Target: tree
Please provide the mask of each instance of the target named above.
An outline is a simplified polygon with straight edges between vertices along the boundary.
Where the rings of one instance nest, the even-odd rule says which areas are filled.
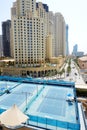
[[[70,73],[71,71],[71,69],[70,64],[67,68],[67,73]]]

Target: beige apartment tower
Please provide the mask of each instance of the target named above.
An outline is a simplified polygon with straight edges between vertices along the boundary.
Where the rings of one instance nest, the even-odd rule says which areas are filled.
[[[20,67],[35,66],[39,65],[45,62],[46,56],[46,44],[49,27],[48,20],[49,22],[48,15],[48,6],[45,4],[40,3],[42,2],[36,3],[36,0],[15,0],[17,1],[13,3],[13,7],[11,9],[11,18],[12,22],[11,27],[11,46],[12,50],[11,55],[14,57],[15,61],[15,65]]]
[[[56,13],[55,16],[55,47],[56,45],[55,51],[55,55],[56,57],[60,55],[65,56],[66,56],[66,26],[64,18],[61,13]]]
[[[52,57],[55,57],[55,47],[56,49],[55,44],[55,17],[52,11],[50,11],[49,14],[49,34],[52,35]]]
[[[52,36],[53,35],[52,50],[52,55],[55,57],[57,57],[61,55],[62,56],[66,56],[66,26],[64,18],[61,13],[56,13],[54,14],[53,12],[49,12],[49,32]]]

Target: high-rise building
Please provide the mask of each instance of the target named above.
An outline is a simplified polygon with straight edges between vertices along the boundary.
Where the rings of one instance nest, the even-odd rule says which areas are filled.
[[[13,5],[13,6],[11,10],[11,18],[12,22],[11,31],[11,46],[12,50],[11,54],[14,58],[15,60],[15,64],[21,67],[22,66],[35,66],[39,64],[44,63],[46,58],[46,44],[49,26],[48,21],[49,21],[48,16],[48,6],[45,4],[40,3],[42,2],[36,3],[36,0],[16,0],[15,4],[14,2]]]
[[[3,56],[3,52],[2,43],[2,35],[0,35],[0,57]]]
[[[53,34],[53,37],[52,50],[53,56],[58,57],[59,55],[66,56],[66,27],[64,18],[61,13],[57,13],[53,14],[53,12],[49,12],[49,32],[52,36]]]
[[[55,56],[58,57],[59,55],[66,56],[66,26],[64,18],[61,13],[56,13],[55,16],[55,48],[56,46],[55,51]]]
[[[73,50],[72,55],[78,57],[82,57],[84,54],[84,52],[80,51],[78,51],[78,45],[76,43],[73,47]]]
[[[56,49],[55,44],[55,30],[54,25],[55,27],[55,21],[54,23],[55,18],[53,12],[51,10],[49,13],[49,34],[52,35],[52,57],[55,57],[55,47]]]
[[[10,57],[10,32],[11,24],[11,20],[6,20],[8,21],[2,22],[2,41],[3,51],[3,55],[6,57]]]
[[[68,36],[68,30],[69,28],[67,24],[66,27],[66,54],[68,57],[69,53],[69,49]]]
[[[75,55],[77,54],[78,49],[78,45],[76,43],[73,47],[73,51],[72,54]]]

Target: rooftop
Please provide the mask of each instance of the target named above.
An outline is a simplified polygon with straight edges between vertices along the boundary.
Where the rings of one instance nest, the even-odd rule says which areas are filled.
[[[78,58],[82,61],[87,61],[87,56],[85,56],[83,57]]]
[[[28,123],[31,125],[43,128],[50,129],[54,129],[58,128],[58,130],[67,130],[67,128],[70,130],[80,130],[80,124],[78,108],[78,104],[76,98],[75,85],[73,82],[69,82],[54,80],[45,80],[28,78],[24,79],[20,77],[21,78],[13,78],[14,80],[12,81],[12,77],[3,77],[5,78],[0,77],[0,78],[5,81],[0,81],[1,91],[3,90],[3,93],[1,93],[0,102],[0,113],[8,109],[14,104],[15,104],[25,113],[29,116],[29,118]],[[7,87],[10,93],[6,93],[6,91]],[[7,80],[8,78],[9,80],[9,81]],[[15,81],[18,80],[17,82]]]

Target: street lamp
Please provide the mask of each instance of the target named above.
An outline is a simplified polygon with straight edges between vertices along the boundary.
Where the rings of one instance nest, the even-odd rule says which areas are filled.
[[[27,92],[25,92],[26,98],[26,111],[27,109]]]
[[[38,95],[38,84],[37,86],[37,97]]]

